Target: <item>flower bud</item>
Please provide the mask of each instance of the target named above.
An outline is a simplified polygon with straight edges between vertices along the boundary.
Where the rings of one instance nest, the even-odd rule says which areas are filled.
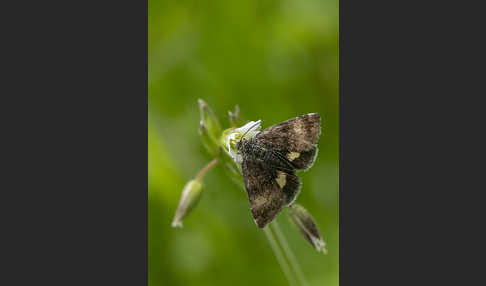
[[[291,220],[298,228],[303,235],[306,240],[318,251],[327,254],[327,251],[325,247],[325,243],[323,239],[318,230],[313,218],[310,214],[305,208],[298,204],[295,203],[288,207],[288,213]]]
[[[201,137],[202,143],[203,145],[210,154],[210,155],[215,156],[218,154],[219,150],[217,143],[215,143],[213,139],[210,135],[208,130],[204,124],[203,125],[203,121],[200,121],[199,133]]]
[[[222,131],[221,126],[218,119],[213,112],[206,102],[201,99],[198,99],[199,106],[201,119],[200,122],[200,126],[203,126],[207,131],[209,135],[209,137],[213,140],[215,145],[217,145],[217,140],[219,137]]]
[[[183,189],[181,198],[172,223],[172,227],[181,227],[183,226],[182,222],[184,218],[188,215],[197,204],[201,196],[203,187],[201,181],[196,179],[188,182]]]

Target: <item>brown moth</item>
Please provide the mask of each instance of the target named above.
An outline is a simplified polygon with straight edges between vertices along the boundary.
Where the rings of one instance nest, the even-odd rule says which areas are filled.
[[[320,125],[321,119],[318,113],[309,113],[280,123],[267,128],[247,140],[244,135],[237,145],[238,154],[242,157],[241,166],[252,215],[258,227],[263,228],[275,218],[284,206],[291,204],[296,198],[300,191],[301,181],[296,175],[296,170],[306,170],[311,167],[317,157],[317,142],[319,138],[321,129]]]

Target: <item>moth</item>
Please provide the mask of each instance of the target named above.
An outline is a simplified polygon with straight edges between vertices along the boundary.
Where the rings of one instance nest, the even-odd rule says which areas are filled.
[[[277,216],[283,207],[292,204],[301,190],[301,180],[296,175],[296,170],[307,170],[313,165],[318,151],[317,144],[321,131],[321,116],[316,113],[309,113],[280,123],[269,127],[249,138],[244,137],[254,126],[250,127],[236,144],[238,154],[241,158],[241,166],[252,215],[258,227],[263,228]]]

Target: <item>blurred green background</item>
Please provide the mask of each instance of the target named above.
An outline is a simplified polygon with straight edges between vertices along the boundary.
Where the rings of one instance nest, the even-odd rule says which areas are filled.
[[[149,71],[148,75],[149,97],[148,189],[149,193],[148,268],[149,285],[288,285],[262,230],[258,229],[251,217],[246,193],[232,182],[220,165],[204,177],[205,189],[200,203],[184,222],[184,229],[173,229],[170,225],[184,186],[211,159],[202,145],[198,134],[199,116],[197,99],[202,98],[211,106],[225,128],[229,127],[227,112],[238,103],[243,121],[263,119],[263,128],[312,111],[320,113],[323,119],[322,133],[319,143],[319,154],[315,164],[308,172],[300,173],[303,183],[302,191],[297,201],[311,212],[327,244],[328,256],[316,252],[302,237],[283,212],[277,219],[290,244],[310,285],[338,285],[339,256],[338,191],[339,124],[338,119],[338,0],[236,1],[173,1],[149,0]]]

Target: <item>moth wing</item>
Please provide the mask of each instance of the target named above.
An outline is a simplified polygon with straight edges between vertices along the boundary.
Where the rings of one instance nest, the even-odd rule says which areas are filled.
[[[283,206],[290,204],[296,197],[300,191],[301,183],[299,178],[292,172],[277,169],[269,165],[262,161],[244,158],[242,164],[242,171],[251,211],[253,217],[258,227],[263,228],[275,218],[281,210]]]
[[[317,144],[321,131],[321,118],[319,114],[315,113],[311,113],[296,117],[269,127],[257,134],[255,138],[260,144],[281,154],[297,169],[307,169],[311,167],[317,155]]]

